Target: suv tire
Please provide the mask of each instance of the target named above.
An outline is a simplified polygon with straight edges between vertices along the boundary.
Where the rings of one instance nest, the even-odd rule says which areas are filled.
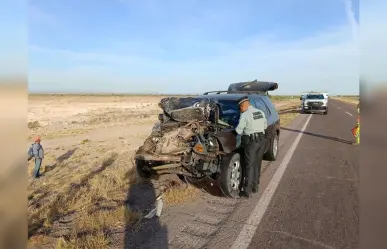
[[[276,131],[275,133],[268,142],[270,143],[268,151],[264,154],[263,159],[267,161],[275,161],[277,157],[279,148],[279,137]]]
[[[221,188],[225,195],[232,198],[238,198],[240,191],[240,187],[242,180],[242,169],[241,158],[239,153],[232,153],[225,156],[221,163],[221,167],[220,182]]]

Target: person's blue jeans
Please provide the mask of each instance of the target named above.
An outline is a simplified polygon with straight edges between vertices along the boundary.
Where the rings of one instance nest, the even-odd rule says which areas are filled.
[[[42,159],[40,158],[35,158],[35,164],[34,173],[34,177],[39,177],[40,175],[40,168],[42,163]]]

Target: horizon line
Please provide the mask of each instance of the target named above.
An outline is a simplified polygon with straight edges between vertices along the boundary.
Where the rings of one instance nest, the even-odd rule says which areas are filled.
[[[204,93],[160,93],[128,92],[119,92],[121,93],[113,92],[28,92],[28,95],[106,95],[118,95],[116,96],[125,95],[147,95],[162,96],[179,95],[177,96],[184,95],[201,95]],[[298,96],[302,94],[300,94],[268,94],[271,96]],[[359,94],[334,94],[330,96],[359,96]]]

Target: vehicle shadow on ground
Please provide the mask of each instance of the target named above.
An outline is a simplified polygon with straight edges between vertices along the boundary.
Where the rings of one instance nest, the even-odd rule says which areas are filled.
[[[71,157],[75,152],[78,148],[77,146],[76,148],[69,150],[65,153],[60,156],[56,159],[55,163],[54,163],[50,165],[46,165],[44,171],[44,173],[50,172],[51,171],[57,167],[60,164]]]
[[[147,248],[167,249],[169,248],[168,243],[168,231],[166,227],[161,225],[159,217],[155,216],[149,219],[144,217],[155,207],[158,192],[156,186],[149,182],[140,182],[131,186],[128,191],[126,203],[125,203],[130,210],[141,214],[141,218],[134,224],[126,219],[126,223],[124,239],[124,245],[123,249]]]
[[[338,138],[322,135],[298,130],[286,128],[285,127],[281,127],[282,130],[293,131],[291,132],[296,132],[308,135],[313,136],[330,140],[342,143],[349,144],[353,144],[353,142],[351,141],[346,140]]]

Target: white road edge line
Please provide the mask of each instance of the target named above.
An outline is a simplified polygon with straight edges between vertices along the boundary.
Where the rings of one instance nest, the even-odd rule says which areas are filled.
[[[353,116],[351,113],[347,112],[345,113],[351,116]]]
[[[301,130],[301,131],[297,136],[291,147],[285,156],[283,160],[269,183],[249,217],[231,248],[232,249],[247,249],[249,246],[262,219],[266,211],[286,169],[302,136],[312,116],[313,115],[309,115],[309,116]]]

